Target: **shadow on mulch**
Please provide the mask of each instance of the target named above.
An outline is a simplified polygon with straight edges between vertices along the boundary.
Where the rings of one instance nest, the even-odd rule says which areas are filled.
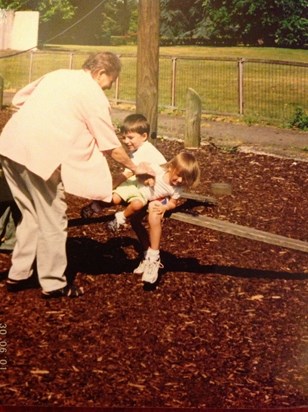
[[[72,237],[68,239],[67,247],[68,261],[68,270],[67,277],[72,281],[78,272],[86,273],[92,275],[132,273],[133,269],[138,265],[140,259],[130,259],[125,252],[124,247],[133,247],[140,253],[140,246],[137,240],[133,238],[121,236],[109,239],[105,244],[86,237]],[[234,266],[212,265],[203,265],[195,258],[180,258],[171,253],[165,251],[161,251],[161,257],[164,267],[161,271],[161,274],[155,286],[163,280],[164,273],[169,272],[177,272],[181,273],[185,272],[203,275],[212,274],[218,274],[232,276],[238,278],[260,278],[292,280],[299,280],[308,279],[308,275],[303,273],[293,273],[281,271],[277,272],[268,270],[242,268]],[[98,221],[106,220],[106,217],[97,219]]]
[[[139,243],[135,238],[121,236],[112,238],[106,242],[102,243],[87,237],[69,237],[67,241],[67,247],[68,265],[66,273],[69,282],[74,282],[77,273],[86,273],[92,275],[132,273],[134,269],[139,263],[139,258],[135,259],[130,259],[123,248],[128,247],[133,247],[142,257],[142,251]],[[212,265],[203,265],[195,258],[180,258],[171,253],[165,251],[161,251],[161,258],[164,264],[164,268],[160,271],[160,275],[157,282],[151,288],[148,284],[145,289],[149,291],[154,290],[163,280],[164,274],[168,272],[177,272],[181,273],[185,272],[203,275],[212,274],[218,274],[230,276],[237,278],[252,278],[259,279],[266,278],[270,279],[297,280],[301,280],[308,279],[308,275],[304,273],[293,273],[281,271],[277,272],[268,270],[252,269],[238,267],[234,266]],[[71,227],[96,223],[105,223],[113,218],[113,215],[94,217],[86,219],[82,218],[70,219],[68,225]],[[0,281],[8,278],[8,270],[0,272]],[[37,275],[33,276],[33,287],[37,289],[38,285]]]

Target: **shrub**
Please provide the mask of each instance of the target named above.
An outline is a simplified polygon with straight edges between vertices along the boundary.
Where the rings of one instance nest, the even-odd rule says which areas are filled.
[[[302,107],[298,106],[295,110],[294,115],[290,123],[291,128],[292,127],[295,127],[302,130],[307,131],[308,129],[308,115],[307,115]]]

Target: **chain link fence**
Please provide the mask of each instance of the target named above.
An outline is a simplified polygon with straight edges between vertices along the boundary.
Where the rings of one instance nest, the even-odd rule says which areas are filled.
[[[301,107],[304,112],[308,110],[307,88],[308,80],[308,64],[292,62],[234,58],[203,58],[160,56],[159,67],[159,109],[167,108],[177,111],[185,111],[186,103],[186,93],[188,88],[193,88],[201,97],[203,112],[208,114],[242,116],[251,121],[265,120],[272,124],[278,123],[282,125],[288,123],[294,115],[296,108]],[[0,74],[4,80],[4,90],[14,92],[33,80],[52,70],[62,68],[79,69],[88,54],[79,52],[31,51],[8,57],[3,56],[0,60]],[[114,88],[107,92],[109,99],[115,103],[128,103],[135,104],[136,98],[136,55],[124,55],[120,55],[123,65],[122,72]]]

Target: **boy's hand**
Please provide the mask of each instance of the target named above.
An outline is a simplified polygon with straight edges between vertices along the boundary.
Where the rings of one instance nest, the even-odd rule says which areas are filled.
[[[154,186],[155,182],[155,177],[151,176],[153,175],[145,174],[137,174],[136,177],[139,183],[140,183],[146,186],[150,186],[150,187]]]
[[[143,185],[153,187],[155,183],[155,178],[151,176],[147,175],[138,175],[138,181],[140,181]]]

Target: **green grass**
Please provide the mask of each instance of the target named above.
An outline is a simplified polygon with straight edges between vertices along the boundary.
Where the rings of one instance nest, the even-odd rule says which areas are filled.
[[[287,61],[308,63],[308,50],[296,49],[289,49],[258,47],[214,47],[192,46],[172,46],[170,47],[160,47],[160,55],[173,56],[192,56],[199,57],[250,58]],[[104,46],[100,47],[96,46],[56,45],[48,45],[47,48],[55,48],[59,50],[66,50],[87,52],[94,52],[101,49],[114,52],[118,54],[137,54],[137,46],[133,45],[119,46]]]
[[[171,74],[172,64],[171,57],[177,57],[177,69],[175,99],[174,106],[180,111],[185,109],[187,88],[191,87],[197,91],[201,98],[204,112],[213,113],[228,113],[232,115],[238,114],[238,61],[189,60],[185,57],[240,59],[256,59],[308,63],[308,50],[244,47],[215,47],[177,46],[175,47],[160,47],[160,54],[159,107],[171,106]],[[244,118],[256,121],[266,120],[269,124],[277,124],[284,125],[289,123],[297,106],[301,108],[306,112],[308,108],[306,91],[308,86],[307,67],[302,67],[250,62],[245,62],[244,67]],[[44,50],[34,54],[32,69],[29,77],[30,54],[26,53],[0,60],[0,75],[4,78],[5,90],[15,91],[29,82],[52,70],[59,68],[68,68],[71,63],[71,68],[80,68],[87,55],[102,49],[114,52],[122,56],[123,68],[120,78],[119,99],[134,102],[136,97],[136,46],[111,46],[107,47],[62,45],[48,45]],[[114,98],[114,89],[106,93],[109,98]],[[7,55],[9,51],[1,51],[0,55]]]

